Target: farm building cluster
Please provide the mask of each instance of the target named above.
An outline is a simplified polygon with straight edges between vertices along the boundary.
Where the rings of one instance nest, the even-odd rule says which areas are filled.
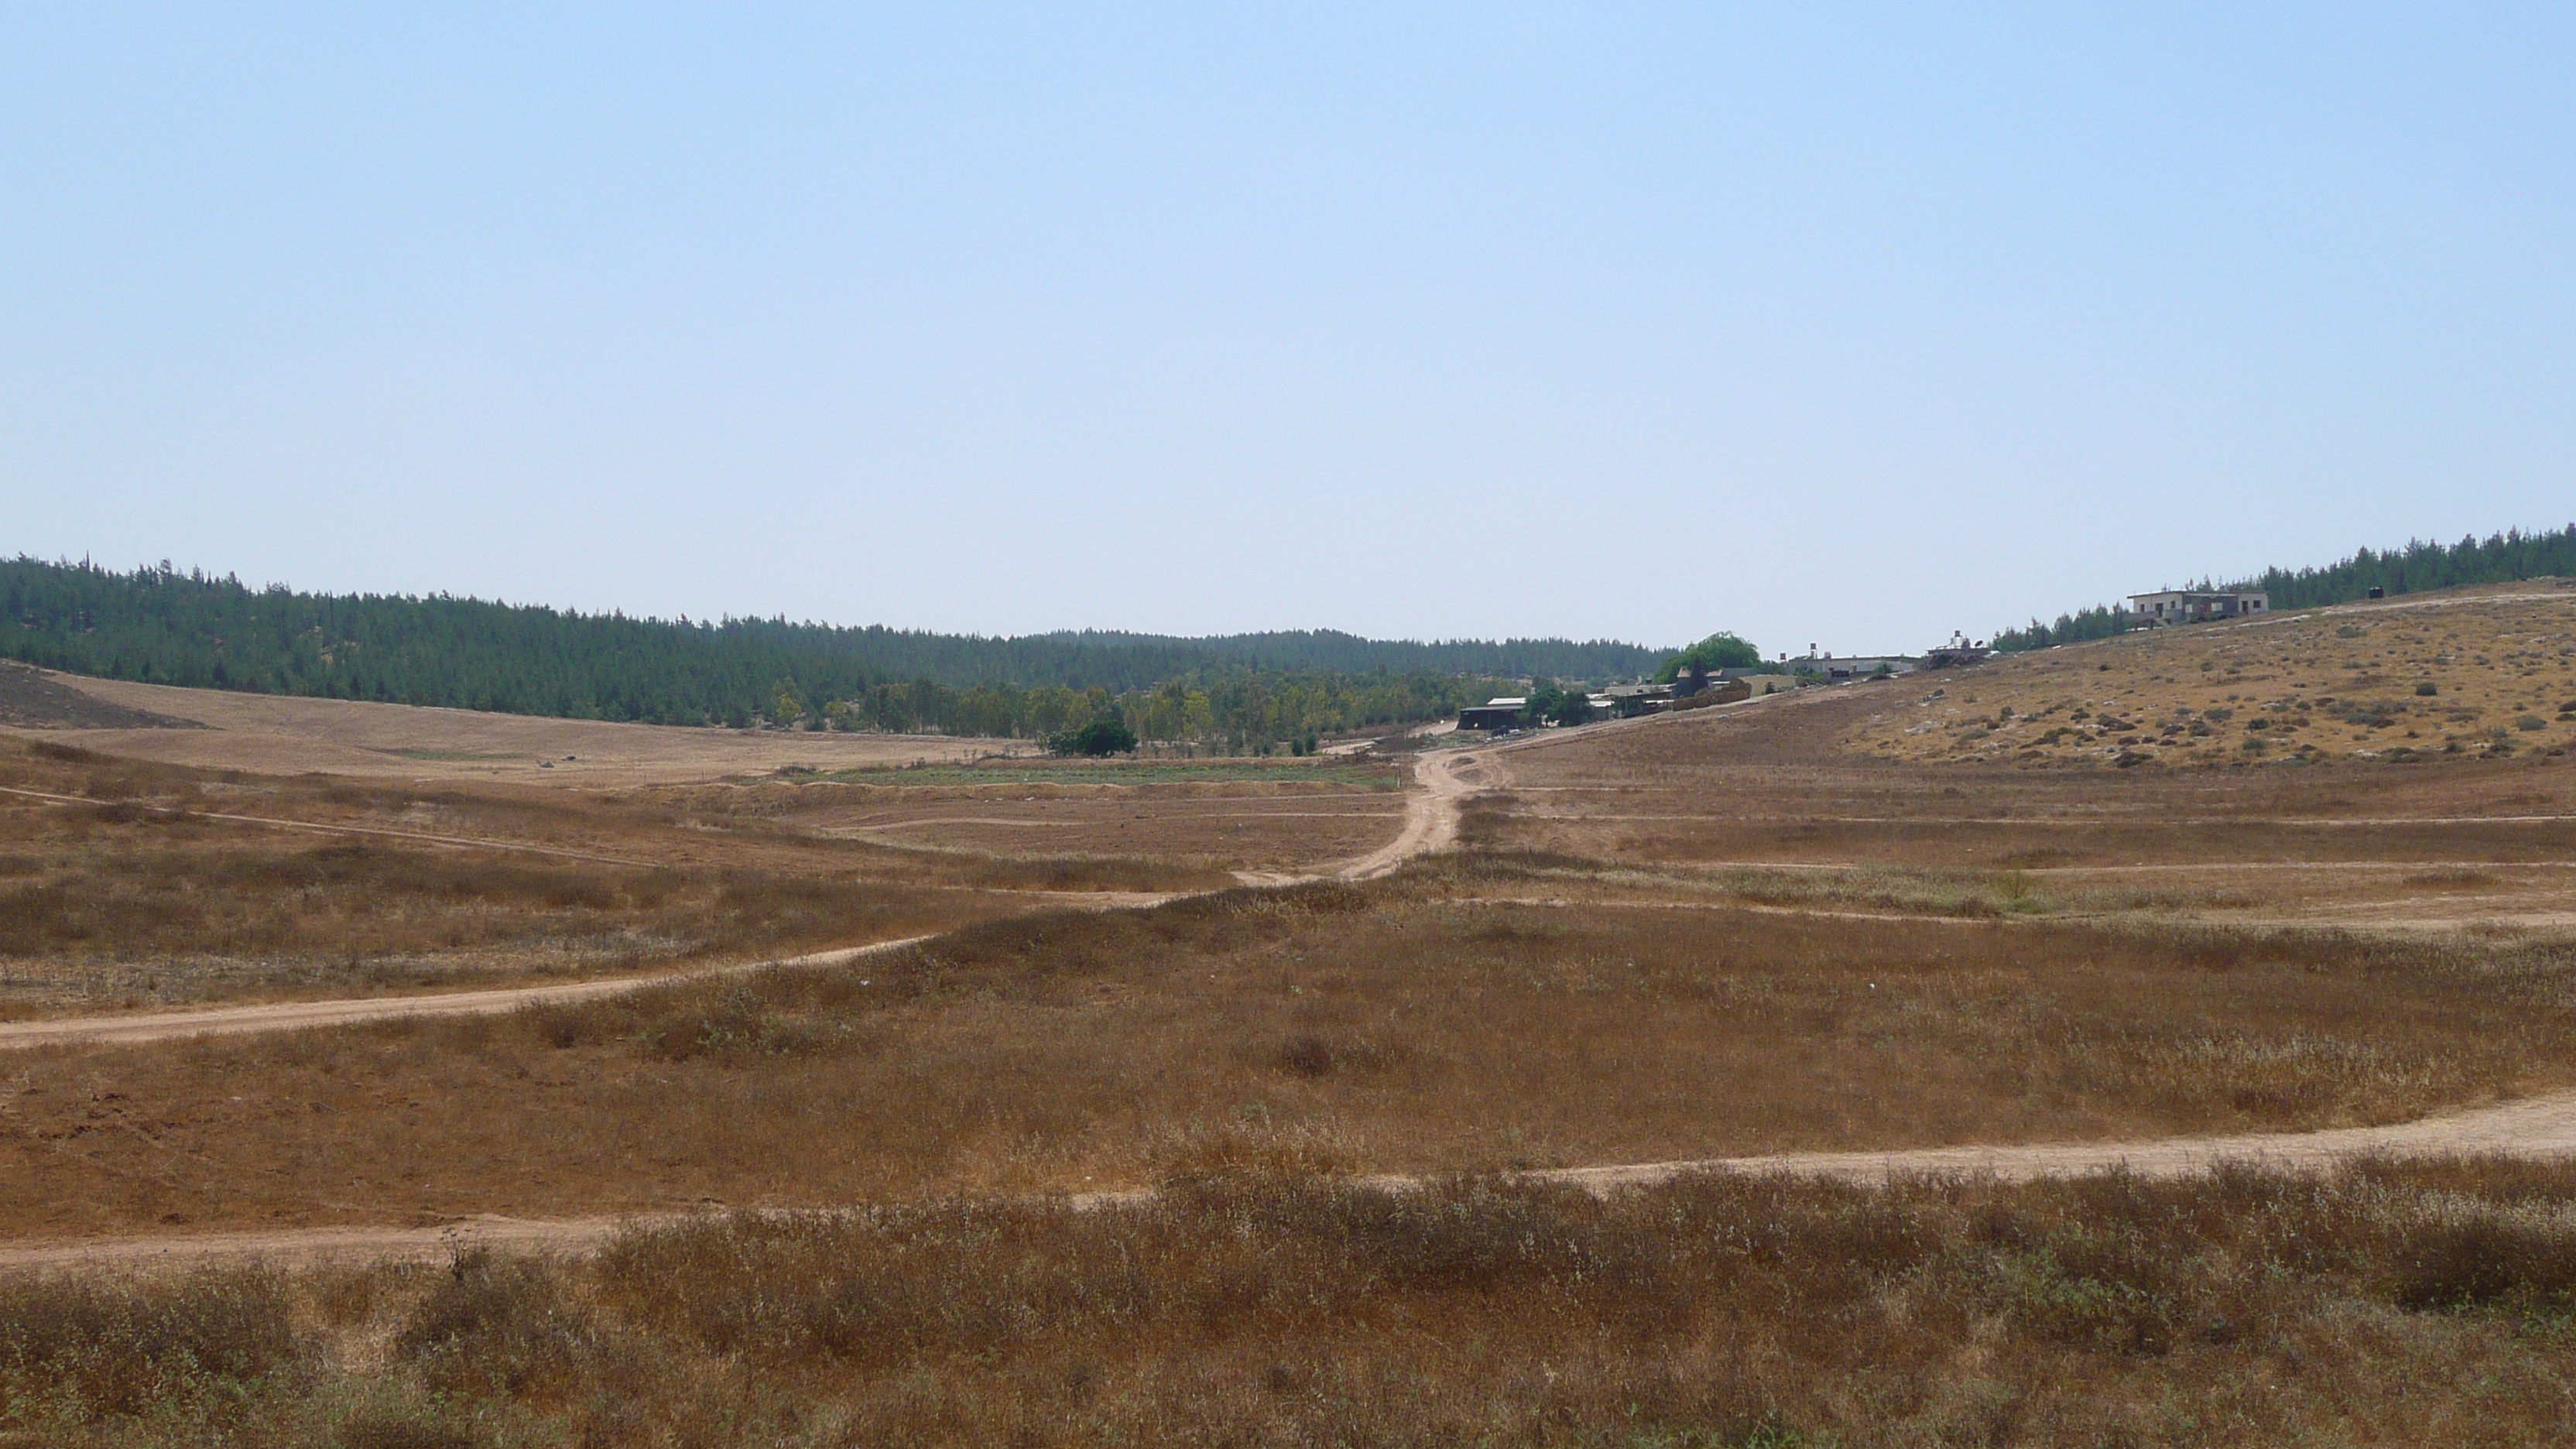
[[[1893,655],[1837,656],[1811,645],[1807,655],[1794,658],[1784,653],[1777,662],[1756,668],[1705,668],[1694,664],[1680,669],[1672,681],[1614,684],[1590,692],[1584,697],[1592,719],[1621,718],[1737,702],[1815,684],[1837,684],[1892,677],[1925,669],[1948,669],[1976,663],[1992,652],[1987,642],[1960,634],[1919,656]],[[1504,733],[1537,724],[1528,696],[1497,696],[1480,705],[1460,709],[1458,728]]]

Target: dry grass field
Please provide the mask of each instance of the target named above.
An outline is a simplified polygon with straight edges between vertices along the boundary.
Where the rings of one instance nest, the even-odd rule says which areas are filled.
[[[2576,1290],[2576,1169],[2474,1161],[2361,1165],[2322,1177],[2244,1170],[2178,1184],[2109,1176],[2020,1186],[1916,1180],[1877,1190],[1746,1177],[1695,1177],[1597,1200],[1572,1190],[1465,1180],[1407,1194],[1265,1175],[1201,1178],[1152,1201],[1077,1213],[1058,1203],[959,1203],[797,1216],[727,1214],[627,1233],[585,1260],[516,1260],[463,1251],[446,1265],[225,1270],[120,1280],[58,1276],[0,1283],[0,1416],[18,1442],[54,1445],[599,1445],[1206,1444],[1747,1446],[2547,1443],[2576,1433],[2566,1392]]]
[[[838,835],[803,818],[806,788],[783,783],[590,791],[500,786],[414,786],[200,770],[106,757],[40,735],[0,751],[0,1017],[486,986],[776,955],[906,936],[1043,907],[1063,892],[1163,892],[1231,885],[1233,876],[1212,863],[1085,852],[1059,839],[1026,854],[930,849]],[[1303,832],[1257,856],[1291,855]]]
[[[558,979],[938,932],[931,941],[840,965],[774,968],[491,1016],[155,1043],[36,1046],[0,1057],[0,1238],[165,1241],[173,1262],[0,1274],[0,1443],[339,1445],[1057,1443],[1736,1445],[2548,1442],[2576,1438],[2576,1166],[2520,1160],[2367,1160],[2308,1177],[2250,1166],[2168,1179],[1822,1181],[1707,1173],[1591,1196],[1516,1170],[1799,1152],[2356,1128],[2576,1090],[2576,764],[2564,755],[2570,594],[2548,583],[2104,641],[1982,667],[1437,753],[1421,778],[1468,787],[1455,849],[1377,879],[1241,889],[1236,880],[1325,875],[1397,837],[1415,755],[1079,764],[957,754],[737,759],[733,743],[613,772],[464,779],[283,773],[246,725],[194,730],[95,712],[2,742],[0,991],[18,1012]],[[593,1252],[194,1268],[186,1244],[209,1231],[410,1226],[649,1214]],[[82,689],[25,710],[221,712]],[[1147,909],[1052,909],[1108,890],[1183,895]]]
[[[1918,677],[1814,691],[1797,697],[1486,754],[1494,773],[1466,816],[1466,838],[1489,850],[1546,852],[1702,881],[1705,890],[1736,899],[1827,907],[1906,899],[1963,902],[1970,911],[2128,916],[2239,924],[2290,922],[2380,927],[2518,926],[2554,930],[2576,925],[2576,761],[2537,750],[2501,757],[2469,751],[2408,764],[2346,759],[2241,769],[2127,769],[2092,761],[2040,768],[2007,760],[1922,763],[1868,757],[1835,746],[1896,701],[1985,693],[1984,668],[1928,684]]]
[[[957,761],[1031,752],[1028,742],[994,739],[687,728],[559,719],[351,701],[226,692],[97,679],[0,664],[0,732],[42,731],[59,742],[135,760],[278,775],[321,772],[352,779],[433,782],[486,782],[597,787],[687,782],[798,766],[821,770]]]
[[[1277,760],[1135,762],[1009,761],[961,767],[849,771],[826,777],[787,776],[793,788],[765,790],[757,807],[808,830],[856,840],[1006,854],[1039,852],[1151,856],[1229,870],[1300,873],[1365,854],[1397,832],[1408,772],[1385,761]]]
[[[1472,907],[1418,897],[1412,877],[1381,883],[1221,893],[1138,912],[1059,914],[992,922],[851,967],[783,969],[494,1018],[125,1048],[50,1048],[17,1054],[0,1089],[0,1217],[28,1233],[434,1221],[487,1214],[560,1218],[720,1202],[769,1206],[1134,1187],[1219,1165],[1436,1173],[1796,1151],[2341,1126],[2405,1120],[2435,1108],[2576,1086],[2576,961],[2530,942],[2163,931],[2044,923],[1847,920],[1603,908]]]

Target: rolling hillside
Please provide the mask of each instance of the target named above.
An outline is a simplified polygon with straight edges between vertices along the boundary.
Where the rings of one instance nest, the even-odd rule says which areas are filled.
[[[1888,707],[1845,736],[1843,747],[1892,759],[1991,763],[2221,766],[2341,759],[2389,762],[2479,759],[2564,751],[2576,738],[2576,580],[2548,579],[2267,615],[2261,619],[2152,630],[2005,658],[1957,674],[1920,674],[1864,688],[1884,691]]]

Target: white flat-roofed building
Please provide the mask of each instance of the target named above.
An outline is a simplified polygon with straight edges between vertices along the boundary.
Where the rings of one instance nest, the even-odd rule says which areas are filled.
[[[2259,591],[2163,590],[2131,596],[2129,615],[2133,621],[2154,625],[2189,623],[2262,614],[2268,611],[2268,593]]]

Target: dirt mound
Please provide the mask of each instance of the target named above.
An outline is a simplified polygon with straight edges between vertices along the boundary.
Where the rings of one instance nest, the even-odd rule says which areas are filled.
[[[202,729],[201,723],[97,699],[61,682],[52,673],[21,664],[0,662],[0,726],[42,729]]]

